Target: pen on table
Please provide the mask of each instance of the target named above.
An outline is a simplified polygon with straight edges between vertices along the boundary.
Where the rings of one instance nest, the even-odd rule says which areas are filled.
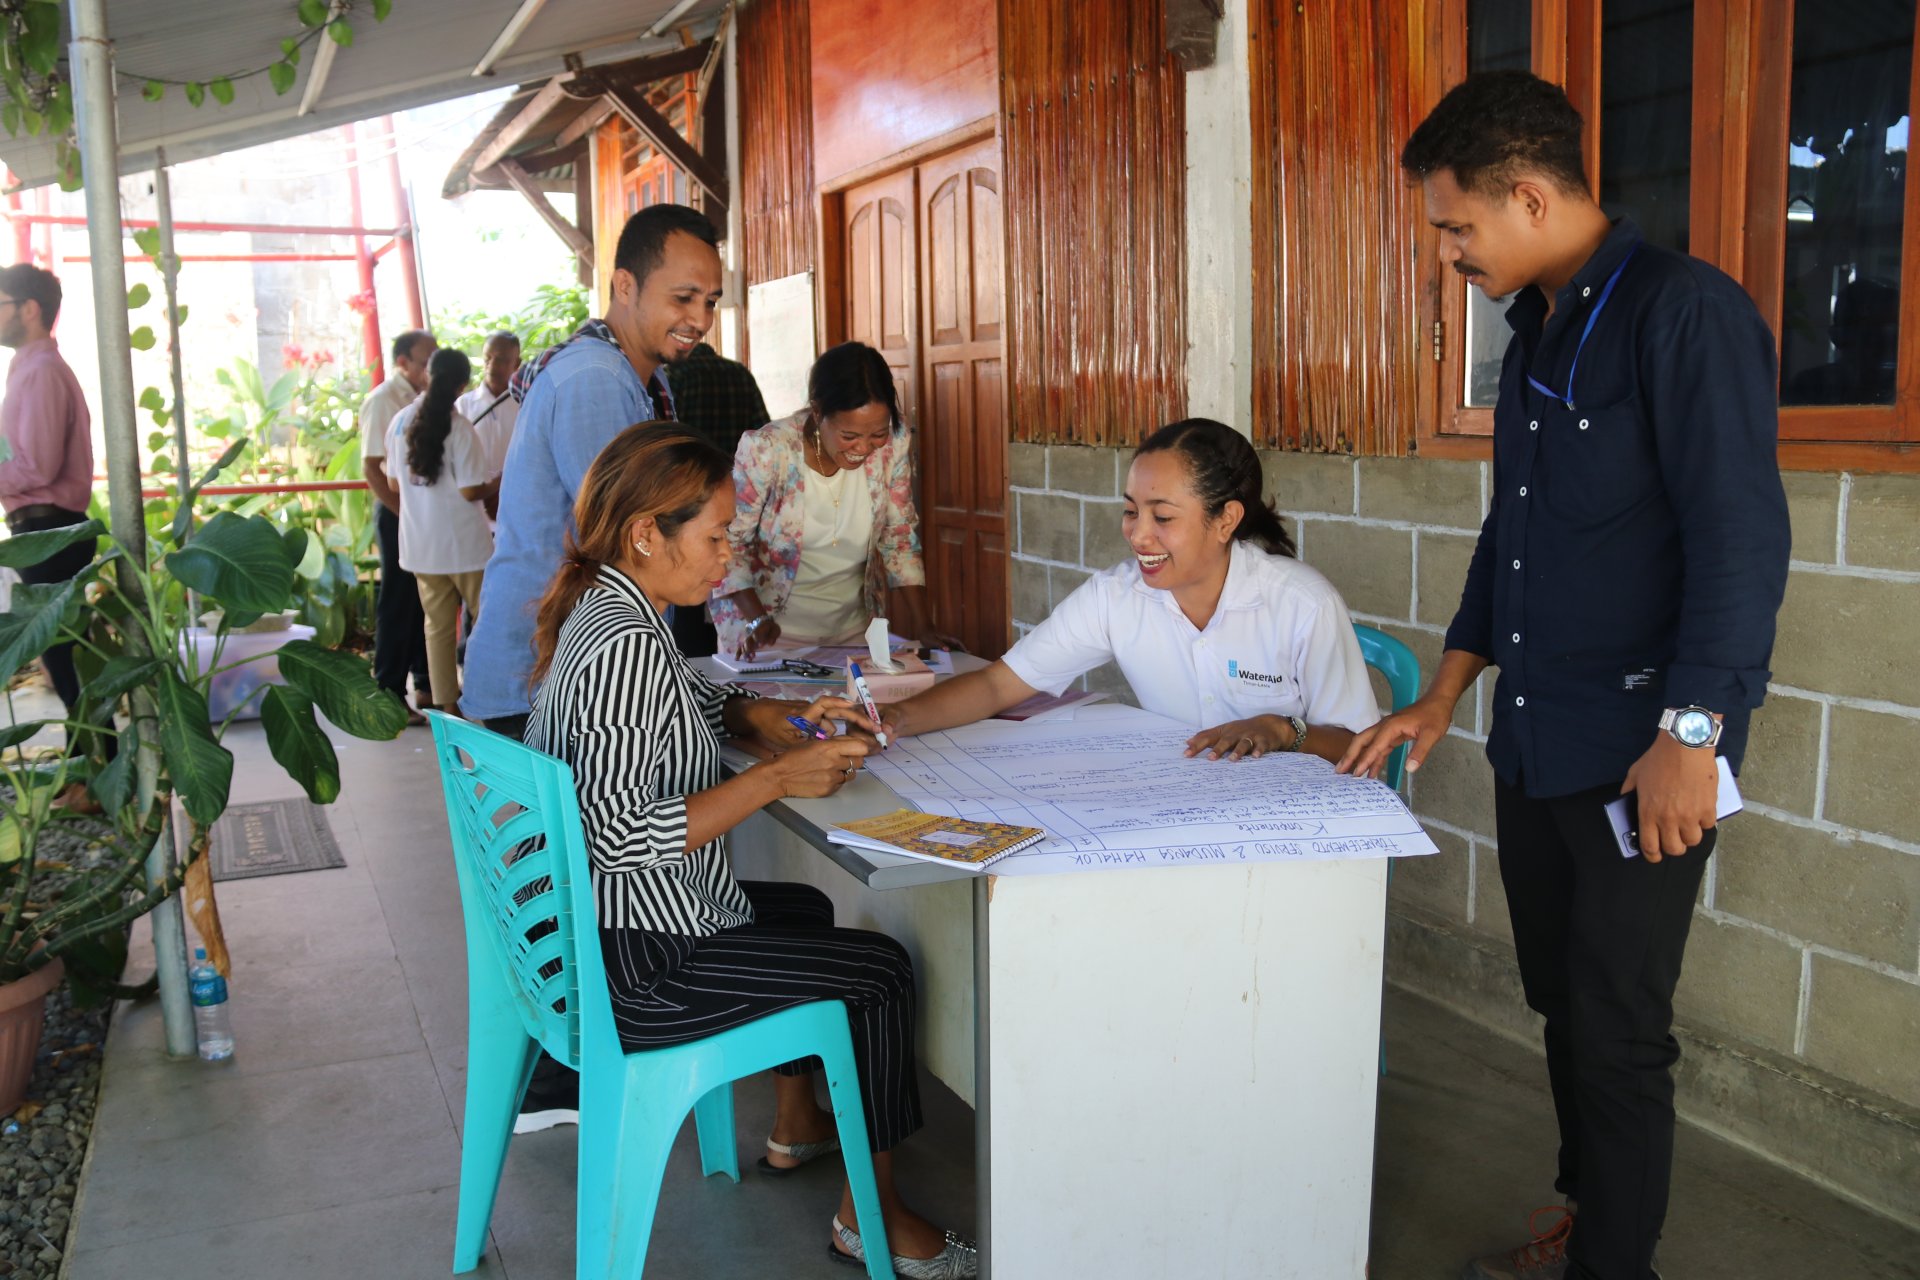
[[[834,736],[822,727],[798,715],[791,715],[787,717],[787,722],[809,737],[818,740],[827,740]]]
[[[881,717],[858,663],[849,661],[849,670],[860,698],[863,708],[870,719],[877,725],[882,723]],[[876,730],[876,739],[884,750],[890,745],[884,730]]]

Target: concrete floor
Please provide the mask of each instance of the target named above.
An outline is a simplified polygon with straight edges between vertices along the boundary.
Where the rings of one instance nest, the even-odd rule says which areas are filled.
[[[464,946],[458,902],[426,730],[410,730],[394,744],[337,739],[345,786],[329,817],[349,865],[335,870],[224,883],[219,894],[231,949],[237,1058],[220,1065],[166,1061],[156,1004],[121,1009],[108,1045],[102,1102],[69,1250],[70,1280],[373,1277],[444,1277],[450,1268],[465,1057]],[[1551,1113],[1539,1057],[1426,1002],[1395,993],[1386,1002],[1391,1075],[1382,1084],[1372,1274],[1375,1280],[1448,1280],[1468,1254],[1516,1242],[1529,1208],[1551,1201]],[[1670,1280],[1920,1277],[1920,1237],[1708,1136],[1685,1130],[1662,1266]],[[744,1181],[700,1180],[688,1130],[669,1169],[650,1255],[649,1277],[840,1277],[850,1274],[823,1257],[839,1174],[825,1164],[774,1183],[749,1168],[772,1112],[769,1087],[749,1080],[736,1089]],[[481,1277],[571,1277],[575,1131],[563,1128],[514,1141]],[[943,1087],[927,1082],[929,1125],[897,1157],[903,1189],[928,1215],[966,1232],[973,1221],[972,1113]],[[238,726],[229,739],[239,758],[235,802],[296,794],[267,756],[257,726]],[[134,954],[152,955],[142,931]]]

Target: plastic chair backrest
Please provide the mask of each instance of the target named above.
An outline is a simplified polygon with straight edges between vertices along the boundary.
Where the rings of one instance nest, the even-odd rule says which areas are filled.
[[[1354,630],[1365,663],[1381,673],[1389,687],[1392,711],[1400,711],[1418,698],[1420,685],[1420,670],[1417,658],[1406,644],[1386,633],[1371,627],[1355,624]],[[1391,754],[1382,780],[1397,790],[1401,784],[1408,747],[1404,743]]]
[[[471,963],[490,951],[519,1010],[525,1030],[552,1057],[578,1070],[583,1042],[617,1045],[607,991],[575,785],[567,764],[473,723],[429,712],[452,829],[452,842],[464,896]]]

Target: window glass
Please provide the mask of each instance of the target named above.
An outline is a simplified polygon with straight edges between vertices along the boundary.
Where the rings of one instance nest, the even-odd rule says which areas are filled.
[[[1605,0],[1602,37],[1600,203],[1611,217],[1631,216],[1649,242],[1684,252],[1689,246],[1693,24],[1693,0]]]
[[[1468,73],[1499,69],[1531,69],[1532,0],[1468,0],[1467,12]],[[1464,386],[1462,403],[1470,407],[1490,407],[1496,402],[1502,362],[1511,332],[1503,317],[1509,300],[1490,301],[1475,287],[1467,290]]]
[[[1782,324],[1781,400],[1783,404],[1886,404],[1894,401],[1902,261],[1903,197],[1908,150],[1910,83],[1916,4],[1884,0],[1853,0],[1845,5],[1799,4],[1795,13],[1789,113],[1789,144]]]

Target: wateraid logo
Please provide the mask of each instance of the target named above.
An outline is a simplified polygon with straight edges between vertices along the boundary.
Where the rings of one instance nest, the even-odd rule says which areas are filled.
[[[1238,672],[1238,667],[1237,660],[1230,660],[1227,665],[1227,673],[1230,679],[1237,678]]]

